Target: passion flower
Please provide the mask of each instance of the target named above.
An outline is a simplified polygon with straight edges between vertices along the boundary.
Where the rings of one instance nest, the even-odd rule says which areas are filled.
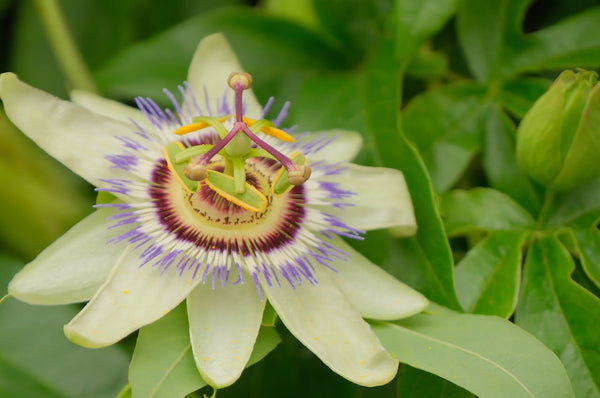
[[[89,348],[111,345],[139,328],[158,319],[186,299],[193,353],[200,373],[214,388],[233,384],[247,364],[267,300],[290,331],[333,370],[355,383],[371,386],[386,383],[395,375],[398,363],[382,346],[363,318],[396,319],[421,311],[428,303],[424,297],[396,280],[346,244],[341,237],[359,238],[362,230],[391,227],[413,233],[416,228],[411,204],[402,174],[397,170],[356,166],[347,163],[361,147],[359,135],[345,131],[292,135],[278,127],[288,106],[272,121],[264,119],[269,104],[262,110],[250,89],[251,77],[243,73],[226,74],[242,69],[223,35],[212,35],[201,41],[192,63],[187,83],[179,87],[180,100],[166,90],[174,109],[162,109],[149,98],[137,98],[138,110],[87,93],[75,92],[71,104],[29,86],[9,72],[0,76],[0,94],[8,117],[37,144],[115,200],[96,205],[97,210],[66,233],[15,276],[9,287],[10,295],[33,304],[59,304],[90,300],[86,306],[64,329],[69,340]]]

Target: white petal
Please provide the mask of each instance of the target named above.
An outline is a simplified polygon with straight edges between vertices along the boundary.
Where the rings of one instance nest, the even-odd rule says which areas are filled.
[[[337,259],[330,265],[339,272],[334,277],[343,292],[362,317],[380,320],[392,320],[407,317],[420,312],[428,306],[428,300],[421,294],[398,280],[370,261],[338,237],[334,237],[333,245],[352,256],[348,261]]]
[[[117,261],[126,246],[122,243],[112,244],[106,242],[123,232],[115,229],[106,229],[110,225],[106,218],[115,212],[111,209],[105,208],[96,211],[77,224],[42,252],[30,263],[14,277],[9,286],[9,294],[23,301],[33,304],[62,304],[85,301],[89,300],[107,278],[111,269]]]
[[[188,81],[195,95],[197,101],[202,111],[207,113],[207,105],[205,97],[205,90],[210,101],[209,106],[214,114],[217,104],[226,93],[233,99],[233,92],[227,83],[228,78],[231,73],[244,71],[240,63],[224,35],[219,32],[205,37],[199,44],[193,57],[188,73]],[[243,97],[245,104],[245,115],[251,118],[258,118],[262,112],[262,108],[258,102],[252,90],[244,90]]]
[[[342,189],[351,191],[357,194],[348,198],[347,202],[353,204],[342,208],[324,207],[320,209],[339,218],[350,226],[358,229],[365,230],[384,228],[394,228],[394,232],[402,236],[409,236],[415,233],[417,227],[413,208],[409,192],[403,175],[400,171],[393,169],[361,166],[353,164],[348,164],[348,169],[338,175],[330,177],[332,181],[339,183]]]
[[[195,361],[202,376],[212,387],[221,388],[231,385],[238,379],[248,362],[260,328],[265,302],[259,300],[257,291],[249,275],[245,275],[244,283],[212,289],[209,285],[199,285],[190,295],[187,300],[187,307],[192,345]]]
[[[201,278],[189,279],[184,275],[180,279],[178,270],[172,269],[168,270],[161,275],[157,267],[152,266],[151,262],[139,268],[141,262],[138,251],[127,248],[112,271],[107,281],[84,308],[70,323],[65,326],[65,333],[70,340],[80,345],[91,348],[102,347],[115,343],[139,328],[162,317],[184,300],[193,289],[201,280]]]
[[[345,162],[351,161],[356,157],[360,150],[363,142],[362,137],[359,133],[352,131],[334,129],[326,131],[309,133],[303,138],[303,142],[317,138],[321,139],[325,138],[325,140],[332,139],[328,144],[318,151],[310,154],[308,156],[312,162],[323,160],[330,163]]]
[[[98,186],[98,178],[107,178],[114,174],[104,156],[121,152],[121,142],[113,136],[124,135],[132,130],[130,125],[102,116],[70,102],[61,100],[49,94],[23,83],[12,73],[3,73],[0,77],[0,93],[7,115],[16,126],[44,150],[91,183]]]
[[[390,381],[396,374],[398,363],[383,347],[368,325],[360,316],[327,272],[317,268],[315,275],[319,283],[315,286],[305,283],[295,289],[286,284],[271,287],[266,284],[262,286],[270,302],[288,329],[307,347],[335,372],[355,383],[367,386],[381,385]]]
[[[132,119],[149,133],[155,133],[154,128],[150,122],[138,108],[129,106],[119,102],[105,98],[93,93],[81,90],[75,90],[70,93],[71,101],[93,112],[131,125],[131,121]],[[129,130],[135,129],[132,125]]]

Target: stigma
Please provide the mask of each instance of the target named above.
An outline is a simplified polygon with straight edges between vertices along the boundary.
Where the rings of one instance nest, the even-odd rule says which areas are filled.
[[[239,73],[233,72],[226,81],[228,85],[235,93],[235,115],[212,116],[200,116],[192,118],[192,123],[179,127],[174,133],[181,136],[207,128],[214,128],[220,139],[214,144],[199,143],[194,145],[188,141],[172,141],[163,148],[163,155],[169,171],[184,189],[190,193],[199,192],[205,184],[222,198],[245,209],[255,212],[264,211],[270,195],[283,195],[294,186],[302,185],[310,178],[311,170],[305,157],[299,152],[295,152],[289,157],[285,155],[259,137],[257,133],[263,133],[280,141],[293,142],[294,138],[284,131],[277,128],[274,123],[266,119],[256,120],[245,117],[243,113],[243,92],[252,86],[252,76],[247,73]],[[254,158],[263,158],[278,163],[281,167],[270,177],[269,192],[257,188],[248,182],[247,161]]]

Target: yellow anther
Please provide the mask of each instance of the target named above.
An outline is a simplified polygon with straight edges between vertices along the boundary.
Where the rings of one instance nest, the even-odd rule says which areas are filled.
[[[174,131],[174,134],[179,135],[183,135],[209,127],[211,125],[205,122],[196,122],[198,123],[194,123],[187,125],[182,126]],[[227,115],[216,119],[221,123],[226,120],[231,116]]]
[[[259,130],[266,134],[285,142],[294,142],[294,138],[288,134],[284,131],[271,126],[267,126]],[[256,122],[256,120],[243,117],[243,121],[246,125],[251,126]]]
[[[306,165],[299,165],[297,169],[291,170],[288,171],[288,177],[287,179],[289,184],[294,185],[300,185],[307,181],[311,174],[311,168]]]
[[[252,78],[250,74],[243,72],[244,73],[234,72],[229,75],[228,80],[228,85],[234,90],[236,85],[241,85],[244,90],[250,88],[252,83]]]
[[[204,180],[207,176],[207,170],[205,167],[199,166],[184,166],[183,169],[183,174],[189,179],[193,181],[200,181]]]
[[[268,135],[269,135],[282,141],[289,142],[294,142],[294,138],[288,134],[284,131],[276,128],[267,126],[268,127],[264,127],[261,131]]]
[[[267,200],[263,193],[251,185],[246,182],[244,192],[239,194],[234,191],[234,180],[232,176],[226,175],[209,169],[207,178],[205,181],[210,188],[222,197],[235,204],[247,210],[255,212],[260,212],[264,210],[267,204]]]

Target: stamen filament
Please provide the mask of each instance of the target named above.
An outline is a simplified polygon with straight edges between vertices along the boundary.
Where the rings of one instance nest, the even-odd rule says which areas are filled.
[[[186,148],[174,156],[174,161],[177,163],[181,163],[195,156],[202,155],[209,151],[212,147],[212,145],[206,144],[201,144],[203,145],[198,145]]]

